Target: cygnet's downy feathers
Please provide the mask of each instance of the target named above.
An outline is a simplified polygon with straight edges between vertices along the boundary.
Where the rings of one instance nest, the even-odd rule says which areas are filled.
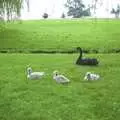
[[[42,72],[33,72],[31,67],[28,67],[27,70],[27,78],[31,80],[41,79],[44,75],[46,73]]]
[[[90,72],[87,72],[84,78],[84,80],[99,80],[100,78],[101,77],[97,74],[94,74]]]
[[[53,74],[53,79],[56,80],[57,83],[69,83],[71,81],[63,75],[60,75],[58,71],[54,71]]]

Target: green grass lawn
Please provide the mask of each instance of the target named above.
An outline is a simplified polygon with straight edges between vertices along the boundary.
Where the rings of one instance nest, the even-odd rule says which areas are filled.
[[[101,53],[106,52],[111,52],[120,51],[120,20],[99,20],[95,21],[94,19],[92,20],[49,20],[29,21],[23,21],[21,24],[16,22],[12,23],[6,24],[6,28],[5,30],[0,32],[0,50],[7,49],[7,50],[20,51],[20,50],[24,52],[32,50],[33,51],[41,51],[39,50],[46,51],[68,51],[73,50],[77,47],[79,46],[87,50],[96,50]]]
[[[107,53],[120,52],[120,20],[77,20],[50,20],[28,21],[24,21],[21,23],[16,22],[12,23],[6,23],[4,30],[2,25],[0,25],[0,52],[15,52],[17,53],[11,54],[0,54],[0,120],[119,120],[120,118],[120,61],[120,54],[87,54],[86,57],[94,57],[100,60],[100,64],[96,67],[84,66],[77,66],[75,62],[79,54],[26,54],[24,53],[46,51],[46,52],[53,51],[59,52],[60,51],[75,51],[75,48],[79,46],[86,50],[90,50],[90,52],[96,51],[102,53]],[[33,81],[26,78],[26,69],[27,65],[31,65],[32,69],[36,71],[43,71],[46,73],[45,77],[41,80],[37,80]],[[71,83],[67,85],[60,85],[55,82],[52,78],[52,74],[54,70],[57,70],[70,79]],[[94,72],[100,74],[101,78],[99,81],[91,81],[93,82],[83,80],[85,73],[89,71]],[[21,54],[17,52],[23,52]]]
[[[0,120],[119,120],[120,118],[120,58],[120,54],[96,54],[98,55],[92,54],[86,56],[88,57],[96,57],[99,59],[100,63],[98,67],[80,66],[75,65],[75,62],[79,54],[48,54],[0,54]],[[35,71],[46,71],[46,76],[41,80],[31,81],[26,79],[26,67],[29,63]],[[68,77],[72,82],[68,85],[60,85],[55,82],[52,78],[52,74],[53,70],[59,70],[63,74]],[[83,80],[84,75],[87,71],[91,71],[100,74],[101,80],[97,81],[89,82]]]

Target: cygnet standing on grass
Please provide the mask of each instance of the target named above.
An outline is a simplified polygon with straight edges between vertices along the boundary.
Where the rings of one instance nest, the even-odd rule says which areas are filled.
[[[31,67],[28,67],[27,70],[27,78],[30,80],[34,80],[41,79],[44,75],[46,73],[42,72],[33,72]]]
[[[90,72],[87,72],[84,78],[84,80],[99,80],[100,78],[101,77],[97,74],[94,74]]]
[[[64,76],[59,74],[58,71],[54,71],[53,74],[53,79],[56,80],[57,83],[63,83],[61,84],[68,83],[71,81],[69,79]]]

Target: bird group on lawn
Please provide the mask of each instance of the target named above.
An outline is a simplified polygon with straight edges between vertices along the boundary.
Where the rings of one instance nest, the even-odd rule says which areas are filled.
[[[45,72],[33,72],[32,68],[30,67],[28,67],[27,70],[27,79],[32,80],[36,80],[44,78],[42,77],[45,76]],[[58,83],[62,83],[62,84],[67,83],[71,82],[70,81],[68,78],[63,75],[59,74],[59,72],[58,71],[54,71],[53,74],[53,79]]]
[[[27,70],[27,79],[32,80],[36,80],[41,79],[45,76],[45,72],[37,72],[39,71],[35,72],[33,71],[31,67],[28,67]],[[59,73],[60,72],[56,70],[54,71],[53,72],[53,80],[57,81],[56,82],[56,83],[65,84],[70,82],[70,80],[65,76]],[[87,72],[85,75],[84,80],[90,81],[88,80],[92,81],[91,80],[93,81],[94,80],[99,80],[100,78],[101,77],[97,74],[91,73],[92,72]]]
[[[82,54],[83,52],[81,48],[79,47],[77,47],[77,49],[80,53],[80,54],[76,62],[77,65],[86,65],[93,66],[97,66],[99,62],[96,58],[82,58]],[[43,77],[44,75],[45,77],[45,72],[33,72],[32,68],[31,67],[27,67],[27,78],[30,80],[42,79]],[[53,81],[54,79],[57,83],[66,84],[64,83],[69,83],[70,81],[67,77],[61,74],[56,70],[53,72]],[[88,71],[85,75],[84,80],[92,81],[91,80],[93,81],[94,80],[99,80],[100,78],[101,77],[97,74],[89,72]]]

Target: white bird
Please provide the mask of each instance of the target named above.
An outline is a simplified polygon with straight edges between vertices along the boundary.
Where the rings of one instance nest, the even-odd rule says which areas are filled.
[[[43,72],[33,72],[31,67],[28,67],[27,70],[27,78],[31,80],[34,80],[42,78],[42,75],[43,77],[45,73]]]
[[[58,71],[54,71],[53,74],[53,79],[56,80],[57,83],[69,83],[71,81],[69,79],[64,76],[59,74]]]
[[[87,72],[84,78],[84,80],[99,80],[100,76],[98,74],[94,74],[90,72]]]

